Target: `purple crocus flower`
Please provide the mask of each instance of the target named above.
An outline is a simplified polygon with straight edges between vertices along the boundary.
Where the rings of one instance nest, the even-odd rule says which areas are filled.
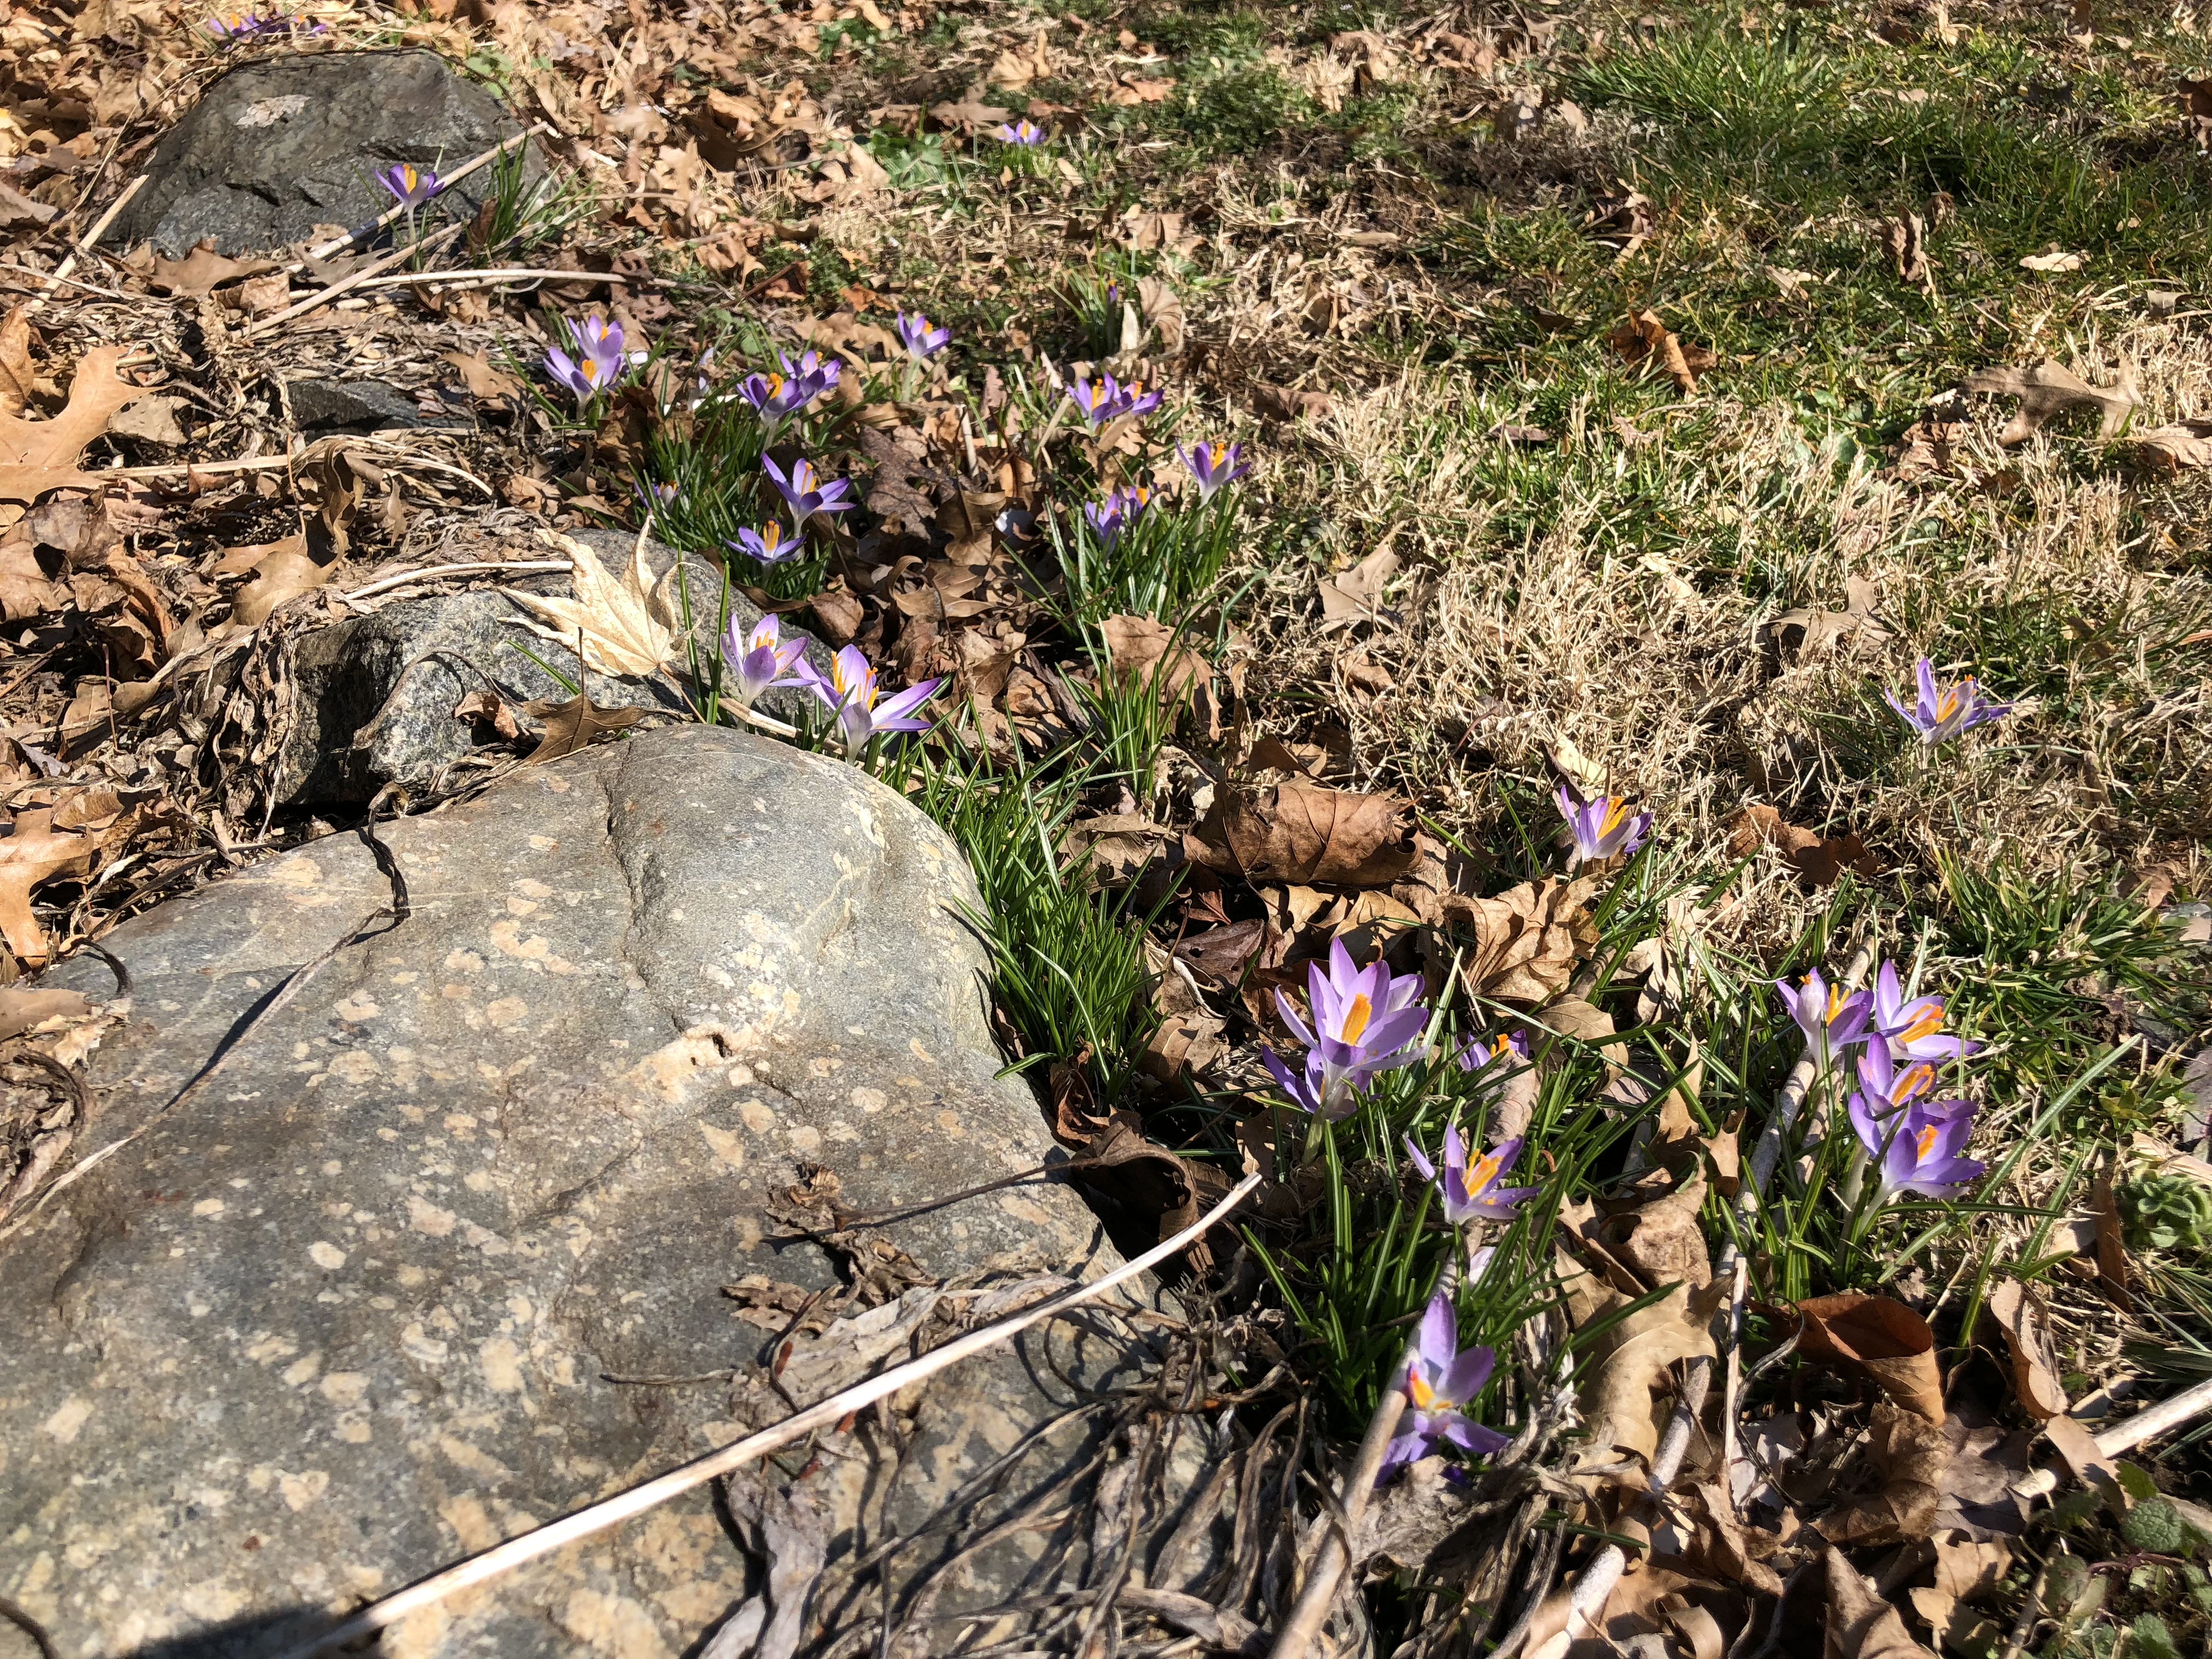
[[[837,385],[842,365],[834,359],[824,363],[810,349],[795,365],[788,356],[779,354],[783,372],[766,371],[749,375],[738,385],[738,394],[754,409],[770,440],[782,422]]]
[[[820,481],[811,462],[802,458],[795,462],[787,477],[769,455],[763,455],[763,465],[793,514],[793,538],[803,536],[806,522],[813,516],[848,511],[857,503],[846,498],[850,487],[846,480]]]
[[[1479,1073],[1498,1066],[1501,1073],[1510,1070],[1516,1063],[1524,1065],[1530,1060],[1530,1050],[1526,1035],[1518,1031],[1499,1035],[1490,1039],[1470,1037],[1455,1056],[1455,1064],[1463,1071]]]
[[[1201,501],[1209,500],[1222,488],[1249,473],[1250,468],[1240,445],[1208,441],[1178,452],[1196,482]]]
[[[805,641],[781,641],[777,616],[763,615],[747,634],[740,635],[737,619],[732,617],[722,640],[722,652],[732,677],[726,685],[739,707],[749,708],[761,692],[773,686],[800,684],[787,677],[803,654]]]
[[[658,482],[648,485],[640,481],[633,486],[647,515],[650,517],[676,503],[679,494],[677,484],[667,482]]]
[[[1948,687],[1937,686],[1929,659],[1923,656],[1917,664],[1917,698],[1910,708],[1893,694],[1885,690],[1884,699],[1916,733],[1923,746],[1934,746],[1976,726],[2001,719],[2012,712],[2012,706],[1996,703],[1984,697],[1975,678],[1970,676]]]
[[[1439,1292],[1431,1302],[1420,1324],[1416,1346],[1404,1376],[1398,1382],[1411,1406],[1405,1431],[1391,1439],[1378,1474],[1377,1485],[1386,1482],[1399,1468],[1433,1452],[1444,1441],[1481,1457],[1494,1454],[1510,1443],[1507,1437],[1471,1419],[1463,1410],[1485,1388],[1494,1367],[1494,1351],[1486,1346],[1459,1351],[1455,1313],[1449,1296]]]
[[[1005,143],[1027,148],[1042,144],[1048,136],[1025,118],[1017,123],[1002,124],[996,135]]]
[[[1067,393],[1086,421],[1096,430],[1103,427],[1121,412],[1121,389],[1111,374],[1102,374],[1097,382],[1079,377],[1067,388]]]
[[[1864,1095],[1855,1094],[1848,1108],[1850,1121],[1869,1158],[1881,1169],[1879,1205],[1901,1191],[1931,1197],[1943,1197],[1980,1176],[1987,1166],[1961,1155],[1971,1136],[1974,1110],[1971,1102],[1956,1099],[1915,1103],[1884,1118],[1873,1112]]]
[[[1873,1025],[1899,1056],[1923,1060],[1941,1060],[1961,1058],[1978,1051],[1984,1044],[1942,1033],[1941,1028],[1946,1007],[1942,999],[1929,995],[1905,1000],[1894,965],[1886,961],[1880,967],[1874,994]]]
[[[770,520],[757,531],[740,527],[737,540],[725,540],[723,545],[766,565],[785,562],[799,556],[805,546],[800,535],[786,533],[779,521]]]
[[[433,169],[416,169],[412,164],[400,162],[373,175],[395,198],[398,205],[411,210],[427,201],[441,188],[441,182]]]
[[[949,328],[931,329],[926,314],[919,311],[910,316],[901,311],[896,313],[895,331],[915,363],[919,363],[945,349],[951,339]]]
[[[1443,1140],[1442,1176],[1409,1135],[1405,1142],[1411,1161],[1425,1180],[1437,1182],[1443,1198],[1443,1212],[1448,1224],[1456,1227],[1474,1218],[1503,1221],[1510,1219],[1519,1203],[1540,1189],[1498,1186],[1498,1180],[1511,1170],[1522,1149],[1523,1137],[1515,1137],[1504,1141],[1470,1165],[1458,1127],[1449,1127]]]
[[[622,326],[595,314],[580,323],[570,319],[563,321],[577,355],[574,357],[556,347],[548,349],[547,365],[550,374],[574,393],[581,405],[619,380],[628,367]]]
[[[1626,799],[1602,795],[1578,806],[1566,785],[1559,786],[1554,799],[1571,832],[1577,862],[1607,860],[1617,854],[1632,854],[1646,839],[1653,817],[1648,811],[1630,817]]]
[[[234,46],[246,43],[276,27],[275,21],[258,14],[230,14],[216,15],[205,20],[204,26],[217,44]]]
[[[842,728],[848,757],[858,761],[872,737],[884,732],[922,731],[932,722],[913,717],[913,711],[931,696],[943,682],[934,678],[878,703],[879,690],[876,672],[856,646],[848,645],[836,653],[827,677],[801,657],[794,665],[796,678],[835,714]]]
[[[1112,490],[1103,502],[1085,504],[1084,516],[1103,547],[1110,550],[1127,530],[1132,529],[1150,502],[1152,492],[1146,487],[1133,485]]]
[[[1326,972],[1318,960],[1309,965],[1309,993],[1315,1024],[1310,1032],[1281,991],[1276,993],[1277,1007],[1287,1028],[1309,1050],[1302,1077],[1270,1050],[1263,1050],[1263,1061],[1293,1103],[1306,1111],[1333,1121],[1346,1116],[1378,1074],[1411,1064],[1421,1057],[1420,1035],[1428,1019],[1428,1011],[1413,1001],[1422,985],[1419,975],[1393,975],[1381,960],[1364,970],[1357,969],[1341,939],[1332,943]]]
[[[1863,1087],[1861,1095],[1871,1116],[1882,1117],[1907,1106],[1933,1088],[1936,1079],[1935,1068],[1926,1061],[1915,1060],[1900,1070],[1895,1064],[1887,1043],[1869,1041],[1862,1048],[1856,1064]]]
[[[1829,987],[1818,969],[1809,971],[1794,991],[1784,981],[1775,981],[1787,1006],[1805,1036],[1808,1052],[1813,1054],[1820,1069],[1826,1070],[1838,1054],[1863,1039],[1871,1017],[1873,999],[1864,990],[1845,995],[1841,986]]]

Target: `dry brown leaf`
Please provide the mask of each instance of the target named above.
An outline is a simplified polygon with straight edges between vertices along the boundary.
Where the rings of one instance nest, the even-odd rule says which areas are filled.
[[[1698,374],[1713,367],[1718,360],[1708,348],[1685,343],[1667,329],[1656,313],[1647,310],[1632,313],[1627,322],[1613,331],[1609,343],[1629,366],[1656,366],[1664,371],[1685,396],[1696,392]]]
[[[43,964],[50,953],[50,942],[32,910],[32,894],[44,882],[61,877],[83,877],[90,872],[94,856],[110,842],[128,832],[129,819],[117,818],[101,831],[57,830],[52,807],[24,811],[14,817],[9,835],[0,837],[0,933],[17,958],[28,967]]]
[[[978,88],[970,91],[960,102],[946,101],[930,106],[928,114],[940,127],[958,128],[969,134],[1006,124],[1012,114],[1009,109],[981,103]]]
[[[1802,635],[1796,649],[1800,661],[1852,635],[1871,643],[1880,643],[1889,636],[1874,616],[1880,593],[1873,580],[1855,575],[1845,581],[1846,607],[1840,611],[1818,607],[1797,607],[1779,613],[1766,626],[1778,640],[1793,629]]]
[[[1710,1257],[1698,1214],[1708,1188],[1701,1170],[1665,1194],[1622,1209],[1611,1203],[1601,1206],[1611,1212],[1596,1225],[1595,1237],[1614,1257],[1633,1269],[1651,1287],[1679,1283],[1700,1291],[1712,1281]]]
[[[234,260],[216,252],[212,237],[197,244],[182,261],[173,261],[156,256],[154,259],[148,285],[158,293],[177,295],[204,295],[228,283],[277,270],[277,266],[269,260]]]
[[[239,591],[233,602],[233,619],[246,628],[259,627],[282,603],[325,585],[338,561],[319,563],[310,555],[304,533],[264,547],[252,567],[255,576]]]
[[[1395,553],[1386,549],[1370,553],[1352,568],[1333,577],[1323,578],[1317,583],[1323,611],[1322,631],[1326,633],[1382,617],[1381,599],[1387,581],[1400,568],[1401,560]]]
[[[1762,844],[1773,847],[1788,862],[1817,887],[1832,886],[1847,869],[1866,878],[1880,875],[1881,865],[1866,848],[1856,831],[1832,839],[1784,821],[1773,807],[1754,802],[1743,807],[1729,822],[1731,854],[1739,858],[1747,857]]]
[[[2094,1220],[2099,1288],[2123,1311],[2133,1311],[2130,1287],[2130,1265],[2124,1242],[2122,1224],[2117,1206],[2112,1162],[2108,1159],[2093,1183],[2090,1206]]]
[[[1962,441],[1968,428],[1967,422],[1924,416],[1905,430],[1892,452],[1888,475],[1905,483],[1950,471],[1957,446]]]
[[[78,362],[65,407],[50,419],[33,422],[11,415],[0,415],[0,500],[30,503],[48,489],[70,487],[96,488],[99,479],[75,470],[83,449],[104,432],[112,416],[143,392],[121,377],[116,368],[128,348],[109,344],[88,349]]]
[[[1291,422],[1302,417],[1322,418],[1333,411],[1333,399],[1328,392],[1297,389],[1255,382],[1250,386],[1254,408],[1264,418]]]
[[[485,355],[456,351],[445,354],[443,361],[459,371],[468,394],[483,404],[503,404],[524,392],[522,383],[494,365]]]
[[[1835,1364],[1869,1376],[1893,1402],[1940,1425],[1945,1417],[1941,1372],[1934,1354],[1934,1334],[1920,1316],[1891,1298],[1859,1292],[1846,1292],[1796,1304],[1804,1322],[1798,1349],[1805,1358]]]
[[[469,721],[478,727],[480,736],[487,729],[495,741],[515,741],[521,733],[514,712],[496,691],[481,688],[465,696],[453,709],[454,718]]]
[[[619,581],[611,575],[589,546],[570,537],[548,536],[548,542],[573,562],[574,599],[549,598],[507,588],[501,591],[543,620],[523,623],[541,637],[579,650],[588,667],[612,676],[642,677],[657,673],[674,647],[678,623],[665,594],[666,580],[655,589],[641,538]]]
[[[1231,1184],[1226,1176],[1209,1164],[1185,1159],[1147,1139],[1135,1115],[1118,1109],[1068,1171],[1069,1179],[1109,1199],[1133,1215],[1156,1223],[1158,1238],[1164,1240],[1188,1225],[1205,1206],[1225,1194]],[[1191,1247],[1187,1258],[1200,1271],[1211,1265],[1212,1256],[1202,1242]]]
[[[635,707],[602,708],[582,694],[561,702],[533,702],[524,705],[524,712],[544,721],[540,743],[526,759],[526,763],[539,763],[562,758],[637,725],[648,711]]]
[[[2212,421],[2192,420],[2160,427],[2133,435],[2135,458],[2144,465],[2170,472],[2212,465]]]
[[[2074,1418],[2062,1413],[2047,1419],[2041,1427],[2077,1482],[2101,1492],[2113,1509],[2124,1511],[2127,1501],[2118,1478],[2118,1464],[2098,1445],[2094,1435]]]
[[[1491,898],[1471,898],[1455,893],[1440,896],[1438,906],[1445,923],[1474,934],[1473,948],[1462,963],[1462,977],[1471,996],[1528,1005],[1541,1004],[1565,988],[1577,963],[1596,948],[1597,933],[1586,912],[1598,884],[1593,877],[1569,881],[1548,877]]]
[[[1614,1462],[1624,1453],[1648,1460],[1656,1450],[1666,1411],[1656,1396],[1667,1384],[1669,1368],[1683,1358],[1715,1354],[1708,1323],[1692,1308],[1688,1286],[1680,1285],[1662,1298],[1617,1322],[1601,1334],[1583,1364],[1582,1409],[1590,1437],[1577,1458],[1583,1466]],[[1563,1255],[1559,1265],[1573,1325],[1581,1329],[1634,1299]]]
[[[1767,1595],[1779,1595],[1784,1581],[1763,1559],[1775,1548],[1775,1534],[1742,1525],[1722,1486],[1714,1483],[1690,1485],[1686,1494],[1702,1511],[1702,1521],[1686,1554],[1692,1563],[1714,1577],[1736,1582],[1754,1591]]]
[[[1879,228],[1882,245],[1899,280],[1909,284],[1918,284],[1929,279],[1932,262],[1928,258],[1924,246],[1926,226],[1922,216],[1907,213],[1899,217],[1881,219]]]
[[[1164,278],[1156,276],[1147,276],[1139,281],[1138,302],[1144,324],[1155,333],[1160,351],[1172,357],[1183,352],[1187,337],[1187,321],[1181,301]]]
[[[1111,672],[1124,684],[1139,677],[1155,687],[1164,704],[1182,701],[1212,676],[1209,664],[1184,643],[1181,632],[1146,616],[1119,615],[1105,617],[1097,626],[1107,648]]]
[[[0,416],[20,416],[32,392],[36,376],[28,352],[32,334],[27,306],[17,305],[0,324]]]
[[[33,1030],[48,1020],[74,1020],[91,1013],[92,1003],[79,992],[55,989],[43,989],[24,984],[0,988],[0,1041],[11,1039]]]
[[[2100,415],[2099,437],[2109,439],[2118,431],[2139,402],[2130,375],[2124,373],[2112,389],[2094,387],[2052,360],[2029,369],[1991,368],[1968,375],[1963,384],[1968,392],[2012,396],[2020,401],[2015,415],[1999,436],[1999,443],[2008,447],[2022,442],[2053,416],[2079,408],[2095,408]]]
[[[1416,855],[1407,829],[1408,803],[1397,796],[1358,793],[1299,783],[1259,790],[1227,790],[1194,834],[1224,873],[1242,873],[1248,880],[1354,887],[1387,886],[1407,872]]]
[[[2005,1279],[1992,1291],[1988,1304],[2004,1336],[2009,1353],[2018,1396],[2024,1409],[2040,1421],[2064,1413],[2069,1406],[2059,1377],[2048,1311],[2033,1290],[2015,1279]]]
[[[1872,1583],[1855,1569],[1838,1550],[1832,1547],[1826,1553],[1826,1602],[1822,1659],[1934,1659],[1928,1650],[1912,1639],[1898,1610],[1881,1597]]]
[[[1954,1537],[1938,1536],[1932,1542],[1936,1558],[1935,1589],[1955,1601],[1971,1601],[1995,1591],[2010,1569],[2013,1559],[2012,1547],[2002,1540],[1989,1541],[1956,1541]]]
[[[1874,1491],[1850,1498],[1820,1519],[1817,1530],[1832,1542],[1855,1546],[1886,1544],[1925,1538],[1935,1528],[1941,1504],[1942,1478],[1952,1452],[1942,1425],[1919,1414],[1880,1400],[1872,1408],[1863,1467],[1880,1482]]]

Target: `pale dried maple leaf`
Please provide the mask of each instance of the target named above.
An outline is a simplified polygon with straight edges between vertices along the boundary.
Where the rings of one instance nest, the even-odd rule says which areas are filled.
[[[2130,375],[2124,373],[2112,388],[2097,388],[2056,362],[2047,361],[2029,369],[1995,368],[1978,371],[1965,379],[1964,388],[1970,392],[2012,396],[2019,399],[2018,411],[1999,437],[1999,444],[2008,447],[2022,442],[2053,416],[2076,408],[2094,407],[2100,414],[2099,437],[2110,438],[2118,431],[2139,402]]]
[[[664,589],[654,588],[641,538],[619,581],[610,574],[590,547],[570,537],[548,538],[573,562],[574,599],[550,598],[506,588],[503,592],[542,619],[523,623],[541,637],[580,650],[585,665],[603,673],[629,678],[657,674],[671,653],[678,634]]]

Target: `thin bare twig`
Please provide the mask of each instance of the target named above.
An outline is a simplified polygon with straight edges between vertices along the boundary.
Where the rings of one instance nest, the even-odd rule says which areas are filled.
[[[36,312],[51,297],[53,289],[70,276],[82,255],[91,251],[125,207],[147,182],[149,175],[142,174],[132,180],[63,260],[49,279],[44,290],[27,304],[27,311]]]
[[[2107,1456],[2117,1455],[2192,1419],[2212,1408],[2212,1380],[2207,1380],[2142,1411],[2094,1437],[2099,1451]],[[2046,1468],[2033,1473],[2014,1485],[2011,1491],[2029,1500],[2057,1491],[2061,1478],[2055,1468]]]
[[[1050,1318],[1103,1295],[1182,1249],[1231,1212],[1260,1183],[1258,1173],[1247,1176],[1218,1204],[1177,1235],[1091,1284],[1076,1287],[844,1390],[767,1430],[751,1435],[622,1493],[508,1540],[371,1605],[321,1636],[288,1650],[281,1659],[313,1659],[337,1646],[367,1637],[453,1595],[623,1522],[816,1431]]]

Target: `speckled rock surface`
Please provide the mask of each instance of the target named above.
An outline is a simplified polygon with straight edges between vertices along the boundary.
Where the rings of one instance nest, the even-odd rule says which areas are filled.
[[[155,1114],[290,970],[358,925],[389,893],[359,839],[333,836],[133,920],[107,940],[136,976],[131,1019],[93,1058],[101,1102],[87,1150],[143,1129],[0,1247],[0,1590],[46,1624],[64,1655],[258,1659],[370,1596],[736,1437],[729,1386],[618,1387],[604,1375],[685,1377],[744,1364],[770,1339],[720,1289],[750,1273],[812,1287],[839,1282],[825,1255],[762,1212],[804,1159],[834,1169],[856,1207],[916,1201],[1043,1162],[1049,1146],[1031,1095],[999,1070],[977,978],[981,951],[951,909],[974,890],[951,844],[902,800],[850,768],[744,733],[687,726],[592,750],[386,832],[412,890],[412,916],[336,956],[193,1103]],[[385,1656],[679,1656],[731,1612],[757,1578],[701,1492],[389,1632]],[[887,1479],[908,1522],[1054,1411],[1066,1392],[1032,1349],[968,1362],[921,1395],[896,1478],[851,1435],[827,1465],[844,1487]],[[1081,1273],[1115,1260],[1088,1210],[1064,1187],[1030,1185],[937,1211],[884,1230],[933,1274]],[[1111,1364],[1060,1324],[1052,1363],[1101,1380]],[[109,994],[98,963],[68,963],[52,981]],[[1007,1589],[988,1571],[968,1577],[987,1603]]]
[[[448,172],[522,129],[495,96],[425,51],[285,55],[242,65],[212,83],[191,111],[160,140],[144,167],[149,180],[125,208],[109,234],[118,248],[149,240],[163,254],[179,258],[198,240],[213,236],[222,252],[272,251],[306,240],[318,225],[362,226],[390,208],[392,198],[374,180],[374,173],[398,161]],[[489,166],[453,186],[449,210],[466,220],[495,185]],[[544,167],[533,149],[526,163],[533,177]]]
[[[528,613],[498,589],[481,588],[392,603],[370,614],[325,628],[301,639],[295,659],[295,720],[276,760],[276,799],[305,805],[366,803],[391,781],[420,790],[434,789],[441,773],[477,747],[477,730],[453,713],[466,695],[490,685],[516,706],[535,699],[564,700],[571,694],[546,668],[583,687],[598,705],[685,710],[684,690],[673,678],[616,678],[582,670],[574,651],[518,625]],[[694,608],[694,636],[702,662],[718,649],[723,573],[695,556],[686,558],[686,582]],[[576,534],[618,573],[631,557],[635,537],[620,532],[586,530]],[[787,687],[765,692],[756,702],[760,712],[795,724],[812,700],[804,690]],[[473,548],[464,536],[441,551],[441,563],[514,556],[498,544]],[[512,586],[562,598],[574,593],[568,576],[518,578]],[[804,630],[786,623],[783,638],[806,640],[809,659],[826,672],[830,653]],[[659,542],[647,542],[647,562],[657,578],[666,575],[678,555]],[[750,629],[761,615],[740,593],[731,593],[730,614],[742,629]]]

